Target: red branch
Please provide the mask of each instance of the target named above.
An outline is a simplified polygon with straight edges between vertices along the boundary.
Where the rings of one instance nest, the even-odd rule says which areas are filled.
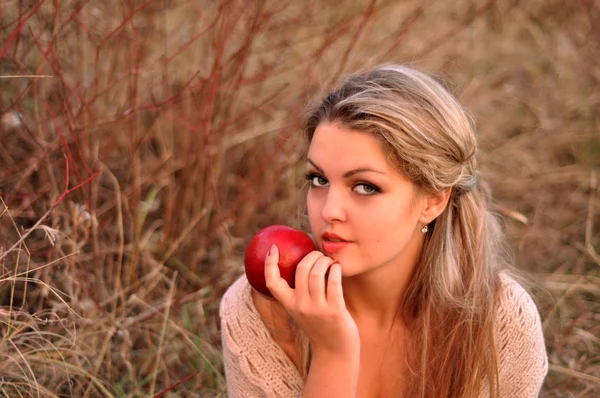
[[[63,107],[65,114],[71,133],[76,150],[78,155],[86,170],[89,174],[92,172],[85,162],[78,142],[76,130],[71,119],[69,115],[69,110],[67,107],[67,102],[63,100]],[[87,135],[86,134],[85,126],[83,129],[83,136]]]
[[[94,178],[101,172],[97,171],[93,174],[87,179],[81,183],[72,188],[68,189],[69,183],[69,160],[65,158],[66,164],[66,178],[65,189],[61,196],[58,199],[53,206],[54,207],[55,207],[70,193],[80,188],[84,185],[91,181]]]
[[[58,66],[50,59],[49,54],[51,49],[50,47],[46,50],[43,49],[41,43],[31,28],[29,26],[29,31],[36,45],[39,49],[45,59],[48,63],[52,69],[59,77],[62,85],[71,97],[73,93],[71,89],[65,80],[61,68]]]
[[[158,398],[170,391],[191,378],[200,372],[199,370],[180,380],[180,381],[156,394],[153,398]]]
[[[29,20],[32,16],[41,6],[45,1],[46,0],[41,0],[26,17],[17,28],[13,31],[6,44],[0,53],[0,59],[2,58],[8,49],[11,43],[19,33],[23,27]]]
[[[82,28],[85,31],[92,42],[96,43],[99,41],[98,40],[91,30],[88,27],[81,19],[78,13],[74,13],[74,18],[75,20]]]
[[[72,152],[69,149],[68,144],[56,120],[55,116],[48,105],[46,103],[46,108],[49,113],[53,123],[60,137],[66,152],[68,154],[68,158],[72,164],[76,175],[79,181],[80,177]],[[67,180],[68,178],[68,167],[67,169]],[[67,181],[67,188],[68,186],[68,179]]]
[[[138,7],[126,18],[114,29],[103,39],[101,45],[102,45],[112,37],[120,30],[121,30],[126,23],[133,19],[133,18],[137,13],[148,5],[155,0],[149,0],[144,3]]]

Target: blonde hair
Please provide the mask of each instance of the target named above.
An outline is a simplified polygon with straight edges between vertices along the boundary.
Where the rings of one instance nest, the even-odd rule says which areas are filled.
[[[491,397],[498,397],[498,367],[493,328],[495,295],[499,285],[499,270],[508,268],[500,229],[496,218],[488,211],[486,191],[480,181],[476,167],[477,144],[472,121],[457,100],[436,80],[411,68],[395,65],[383,65],[348,77],[338,89],[332,92],[310,111],[305,121],[305,132],[309,141],[320,123],[328,122],[373,135],[381,144],[391,163],[415,183],[424,192],[440,192],[450,188],[451,194],[447,207],[437,219],[430,223],[419,262],[400,307],[406,319],[410,320],[412,355],[407,359],[410,370],[404,393],[411,397],[476,397],[486,385]],[[298,348],[303,352],[301,372],[306,375],[310,365],[310,349],[301,331],[298,335]]]

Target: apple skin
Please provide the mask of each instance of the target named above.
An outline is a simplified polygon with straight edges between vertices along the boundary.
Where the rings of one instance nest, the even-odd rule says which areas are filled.
[[[245,253],[244,264],[247,278],[251,286],[257,291],[269,297],[273,297],[266,285],[264,270],[264,265],[265,259],[269,250],[274,243],[277,247],[279,252],[279,258],[278,265],[281,277],[285,279],[293,289],[295,286],[295,273],[298,263],[309,253],[316,250],[315,244],[310,236],[303,231],[282,225],[273,225],[264,228],[255,234],[248,246]]]

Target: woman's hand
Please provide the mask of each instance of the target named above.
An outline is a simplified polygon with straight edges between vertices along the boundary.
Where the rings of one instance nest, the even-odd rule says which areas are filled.
[[[342,287],[342,276],[341,265],[318,251],[314,251],[305,256],[297,266],[295,278],[295,289],[290,288],[288,284],[280,275],[278,265],[279,255],[277,247],[273,244],[265,260],[265,274],[266,284],[273,295],[284,307],[294,320],[297,326],[301,328],[307,335],[311,343],[313,356],[324,356],[330,358],[346,358],[350,360],[356,359],[360,345],[358,329],[345,304]],[[326,279],[327,270],[329,274]]]

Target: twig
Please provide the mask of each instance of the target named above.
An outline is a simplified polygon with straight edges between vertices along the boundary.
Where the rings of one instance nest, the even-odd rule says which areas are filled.
[[[555,372],[560,373],[576,378],[594,383],[600,385],[600,378],[581,372],[558,365],[548,364],[548,369]]]
[[[116,196],[115,205],[117,216],[116,224],[118,236],[118,247],[117,268],[115,272],[115,288],[117,296],[121,298],[121,303],[125,305],[124,289],[122,283],[122,269],[123,263],[125,242],[123,224],[122,198],[120,185],[118,180],[111,170],[107,167],[109,177],[114,187]],[[118,307],[115,303],[114,312],[116,314]]]
[[[65,190],[61,196],[58,199],[44,214],[32,227],[28,229],[26,233],[6,251],[0,255],[0,261],[3,259],[18,246],[45,220],[48,216],[62,201],[68,194],[78,189],[89,182],[99,174],[100,170],[96,172],[83,182],[74,187],[70,189],[68,188],[69,182],[69,176],[68,159],[66,159],[66,179]]]
[[[121,321],[117,320],[117,328],[126,330],[129,329],[134,325],[140,322],[146,321],[165,309],[174,305],[190,302],[200,298],[204,298],[210,294],[211,290],[209,285],[194,292],[179,298],[172,298],[156,306],[149,308],[143,312],[135,316],[127,318],[125,321]],[[146,306],[149,306],[137,296],[131,296],[129,300],[136,300],[137,302],[142,303]]]
[[[95,377],[83,368],[83,367],[76,364],[72,364],[67,361],[63,361],[52,359],[48,359],[44,358],[42,359],[35,357],[30,357],[28,361],[37,361],[37,362],[53,364],[53,365],[67,369],[72,372],[83,376],[88,378],[94,384],[98,390],[104,394],[104,397],[111,398],[115,396],[105,387],[99,379]]]
[[[133,12],[129,15],[115,28],[104,38],[103,39],[99,47],[103,45],[112,37],[124,27],[127,23],[128,22],[133,19],[136,14],[152,2],[154,0],[148,0],[141,5],[133,10]]]
[[[23,78],[51,78],[54,76],[50,75],[0,75],[0,79],[4,79]]]
[[[200,213],[197,214],[180,235],[171,245],[167,251],[163,256],[160,262],[164,263],[170,258],[173,253],[196,225],[208,212],[207,209],[203,209]]]
[[[524,225],[528,225],[529,223],[529,219],[523,214],[519,212],[500,206],[501,205],[492,204],[492,208],[499,213],[503,215],[521,223]]]
[[[74,252],[63,256],[48,263],[46,263],[37,267],[23,271],[11,276],[4,274],[0,275],[0,283],[6,280],[11,280],[9,279],[19,277],[26,276],[31,273],[35,272],[53,265],[61,261],[73,256],[77,254],[77,252]]]
[[[359,41],[359,39],[365,28],[373,16],[376,10],[376,1],[372,0],[363,14],[360,20],[357,28],[353,36],[350,41],[350,43],[343,55],[339,64],[338,69],[336,73],[332,75],[332,82],[339,78],[346,67],[350,58],[350,54],[352,53]]]
[[[578,289],[582,284],[584,277],[580,276],[574,283],[570,285],[557,301],[556,301],[554,306],[550,312],[546,317],[541,326],[545,329],[548,326],[549,322],[553,317],[556,311],[561,307],[565,300],[575,292],[579,290]]]
[[[43,0],[39,2],[25,18],[17,28],[13,31],[1,52],[0,53],[0,58],[1,60],[8,49],[11,43],[20,32],[23,27],[29,20],[32,16],[41,6],[45,1],[46,0]]]
[[[0,260],[4,259],[4,258],[18,246],[43,222],[50,213],[56,206],[52,206],[51,208],[47,210],[45,214],[40,218],[32,228],[28,229],[26,233],[6,251],[1,255],[0,256]]]
[[[176,321],[169,319],[168,321],[173,330],[179,334],[190,346],[191,348],[196,350],[197,352],[206,363],[214,372],[215,375],[223,385],[225,382],[224,378],[219,369],[212,362],[205,352],[189,336],[194,334],[176,323]],[[178,300],[180,305],[191,302],[198,302],[196,300],[206,298],[210,293],[211,289],[209,286],[174,300],[170,305],[174,305]],[[149,310],[153,310],[158,307],[152,307],[142,300],[136,297],[136,302]],[[166,392],[192,377],[194,375],[190,375],[180,382],[162,391],[160,394]],[[152,315],[157,314],[156,310]]]
[[[68,295],[64,292],[52,287],[48,284],[37,278],[31,278],[27,277],[23,278],[19,277],[11,277],[0,280],[0,283],[8,281],[21,282],[25,282],[38,283],[46,288],[56,296],[69,311],[71,313],[81,319],[85,319],[76,312],[76,311],[71,308],[67,302],[63,299],[59,293],[68,297]]]
[[[66,183],[65,190],[52,207],[51,209],[52,209],[58,205],[68,194],[78,189],[83,186],[89,182],[99,174],[100,174],[100,170],[95,172],[89,177],[86,180],[72,188],[68,189],[69,178],[68,167],[68,161],[67,159],[66,166]]]
[[[588,213],[586,221],[585,238],[585,249],[587,253],[596,264],[600,267],[600,255],[597,253],[592,244],[593,232],[594,208],[596,202],[596,198],[599,185],[595,169],[591,174],[590,181],[590,197],[588,207]]]
[[[439,47],[449,42],[449,40],[457,35],[471,25],[473,21],[487,12],[493,7],[497,0],[490,0],[477,9],[466,18],[462,23],[458,24],[434,40],[431,40],[429,46],[415,54],[415,58],[424,58]]]
[[[199,370],[198,370],[182,379],[176,383],[166,388],[154,396],[153,398],[158,398],[162,396],[166,393],[172,390],[186,381],[190,379],[196,375],[201,371]]]
[[[46,108],[50,115],[51,119],[60,138],[62,142],[68,157],[73,166],[74,171],[78,179],[80,179],[79,171],[78,171],[75,160],[72,153],[69,149],[68,144],[65,137],[62,132],[56,120],[56,117],[47,104]],[[68,183],[67,186],[68,188]]]
[[[171,306],[169,304],[166,308],[163,320],[159,342],[158,351],[156,357],[155,365],[152,373],[152,377],[150,389],[150,395],[154,395],[158,370],[164,345],[164,340],[168,323],[170,311]],[[177,272],[175,272],[171,280],[169,292],[167,301],[172,301],[173,299],[175,288],[175,281],[177,277]]]
[[[17,235],[21,238],[22,237],[18,227],[14,219],[10,213],[8,211],[8,215]],[[1,202],[4,207],[4,211],[0,215],[0,217],[9,209],[8,207],[1,196],[0,197],[0,204]],[[24,246],[28,256],[32,256],[26,244]]]

